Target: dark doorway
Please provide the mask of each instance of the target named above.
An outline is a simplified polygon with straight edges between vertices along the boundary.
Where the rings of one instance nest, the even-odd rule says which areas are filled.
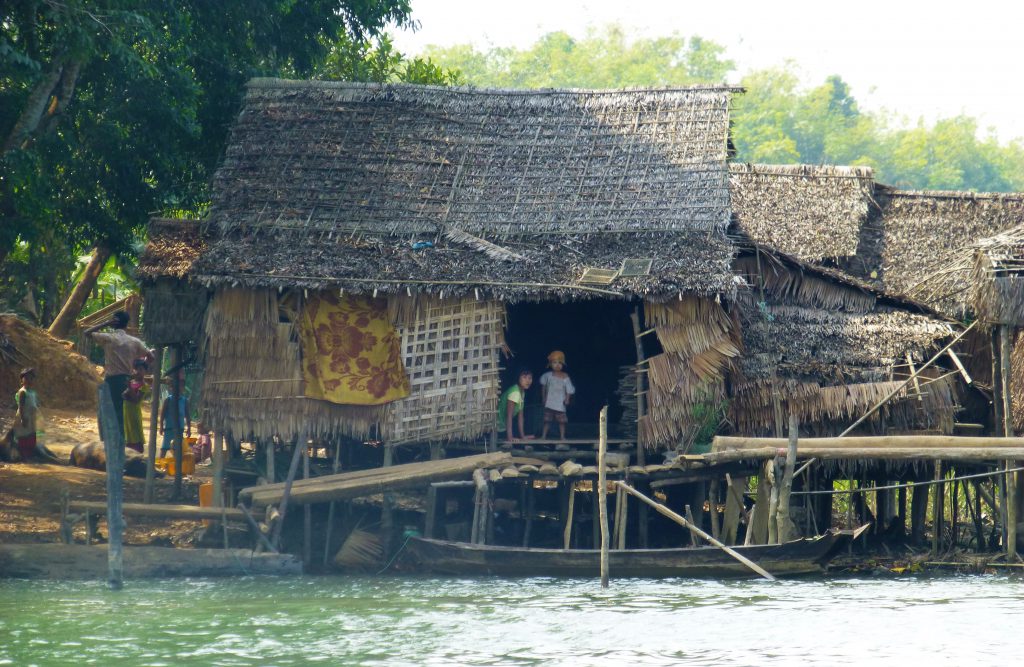
[[[507,343],[513,354],[502,374],[502,387],[515,383],[519,370],[527,368],[534,372],[534,384],[527,395],[526,414],[527,431],[539,434],[542,416],[540,377],[547,369],[547,355],[553,350],[562,350],[566,357],[566,368],[576,388],[576,395],[568,410],[568,438],[596,438],[599,412],[603,405],[609,405],[609,433],[615,438],[622,411],[616,392],[620,375],[620,367],[634,365],[636,361],[636,350],[630,314],[637,305],[626,302],[594,300],[584,302],[562,303],[548,302],[515,304],[508,307]]]

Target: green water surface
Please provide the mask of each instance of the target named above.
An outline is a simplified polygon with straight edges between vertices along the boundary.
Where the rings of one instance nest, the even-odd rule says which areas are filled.
[[[112,592],[101,582],[0,581],[0,664],[9,665],[667,665],[964,665],[1013,664],[1023,645],[1018,638],[1024,619],[1024,582],[998,575],[948,578],[864,579],[812,579],[773,583],[761,581],[621,580],[602,591],[596,580],[465,578],[331,577],[204,579],[128,581],[124,590]]]

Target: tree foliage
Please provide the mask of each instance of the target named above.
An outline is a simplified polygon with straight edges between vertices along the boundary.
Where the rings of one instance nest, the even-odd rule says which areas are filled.
[[[974,119],[964,116],[942,119],[929,126],[921,122],[911,123],[893,114],[864,112],[840,75],[831,76],[818,86],[803,86],[793,63],[781,67],[750,72],[739,79],[746,92],[736,97],[733,115],[733,135],[738,161],[785,164],[790,163],[864,165],[874,167],[878,181],[905,188],[970,190],[1003,192],[1024,190],[1024,144],[1021,140],[1000,144],[993,135],[983,136]],[[549,33],[526,49],[498,48],[478,50],[468,45],[426,48],[425,54],[442,66],[460,70],[469,85],[521,88],[547,87],[586,88],[612,88],[638,86],[678,86],[719,83],[734,76],[734,64],[721,46],[698,37],[629,38],[620,27],[612,26],[577,40],[562,32]]]
[[[35,280],[33,265],[60,268],[59,279],[41,299],[55,301],[65,290],[77,256],[102,243],[123,257],[131,257],[150,215],[170,211],[195,214],[206,205],[208,184],[221,156],[247,80],[254,76],[317,77],[450,83],[457,77],[424,59],[405,60],[382,35],[386,25],[410,26],[410,0],[32,0],[11,0],[0,7],[0,263],[11,297],[18,298],[25,278]],[[4,261],[15,250],[20,268]]]

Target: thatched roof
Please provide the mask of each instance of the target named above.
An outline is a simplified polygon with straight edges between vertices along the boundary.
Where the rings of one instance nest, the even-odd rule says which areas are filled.
[[[665,296],[688,292],[707,295],[731,291],[730,248],[724,234],[730,214],[726,158],[730,88],[600,91],[520,91],[255,79],[251,82],[222,166],[215,177],[209,225],[219,239],[197,264],[194,274],[203,283],[262,287],[295,286],[395,292],[410,290],[471,294],[480,290],[507,298],[576,287],[585,268],[618,269],[624,259],[654,259],[651,278],[619,278],[607,288],[613,293]],[[433,245],[413,250],[417,242]]]
[[[958,192],[889,190],[880,193],[881,224],[876,233],[865,237],[861,251],[869,265],[875,264],[878,279],[887,291],[912,297],[952,316],[960,316],[971,311],[970,296],[970,277],[974,261],[974,245],[982,239],[993,236],[1017,226],[1024,220],[1024,193],[1000,194]]]
[[[195,261],[207,248],[201,234],[199,222],[194,220],[159,218],[151,218],[148,227],[148,242],[140,257],[136,271],[136,277],[142,282],[150,282],[162,277],[182,279],[189,273]]]
[[[974,264],[971,278],[972,288],[972,307],[977,316],[988,323],[1024,326],[1024,224],[1001,234],[983,240],[975,245]]]
[[[737,430],[746,433],[770,432],[776,419],[773,400],[783,401],[800,415],[802,427],[827,435],[838,422],[851,420],[898,386],[899,375],[907,376],[910,363],[922,364],[952,332],[951,324],[911,301],[890,298],[866,285],[762,248],[755,255],[748,252],[736,259],[735,270],[751,288],[739,292],[736,303],[740,319],[744,351],[731,382],[731,419]],[[888,424],[903,428],[920,427],[951,429],[955,399],[951,383],[944,381],[925,398],[929,411],[920,411],[917,406],[892,406],[883,416]]]
[[[738,227],[755,242],[805,260],[813,260],[854,255],[857,250],[861,227],[868,215],[873,184],[871,168],[862,167],[788,165],[732,164],[730,180],[734,219]]]

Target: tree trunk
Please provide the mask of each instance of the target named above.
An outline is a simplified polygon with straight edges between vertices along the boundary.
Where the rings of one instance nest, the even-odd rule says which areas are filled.
[[[110,250],[104,246],[97,246],[94,250],[89,263],[85,269],[81,278],[72,291],[60,312],[49,328],[49,333],[57,338],[62,339],[67,337],[97,280],[111,254]]]

